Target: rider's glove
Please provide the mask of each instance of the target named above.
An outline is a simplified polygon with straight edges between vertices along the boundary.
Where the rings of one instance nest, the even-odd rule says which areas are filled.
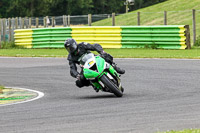
[[[113,63],[113,57],[109,54],[104,51],[101,52],[101,57],[105,59],[106,61],[107,62],[111,64]]]
[[[103,57],[105,59],[107,55],[108,54],[104,51],[103,50],[100,54],[102,58]]]
[[[76,78],[78,80],[82,80],[84,78],[83,75],[78,74]]]
[[[76,77],[77,80],[80,80],[80,76],[79,73]]]
[[[107,53],[105,51],[101,51],[100,54],[102,55]]]

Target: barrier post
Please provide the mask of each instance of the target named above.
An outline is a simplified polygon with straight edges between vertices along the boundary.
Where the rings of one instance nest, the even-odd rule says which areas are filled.
[[[12,28],[11,33],[11,41],[14,41],[14,35],[15,23],[15,19],[13,17],[11,20],[11,30]]]
[[[193,46],[195,44],[196,40],[196,15],[195,14],[196,10],[194,9],[192,10],[193,18]]]
[[[3,40],[5,43],[6,39],[6,19],[4,17],[3,22],[2,26],[3,24]]]
[[[15,21],[15,29],[18,29],[18,18],[16,16]]]
[[[8,41],[10,42],[11,40],[11,35],[12,37],[11,32],[11,20],[12,19],[8,18],[8,23],[9,35]]]
[[[23,18],[19,17],[19,28],[22,29],[22,19]]]
[[[31,28],[32,23],[32,19],[30,17],[29,19],[29,28]]]
[[[164,25],[167,25],[167,11],[164,11]]]
[[[36,28],[40,27],[39,26],[39,18],[36,18]]]
[[[43,19],[43,25],[45,29],[47,26],[47,20],[45,16]]]
[[[24,29],[24,18],[20,19],[22,20],[21,25],[22,23],[22,29]]]
[[[52,17],[52,27],[55,27],[55,17]]]
[[[28,29],[28,18],[26,16],[24,19],[25,29]]]
[[[186,30],[185,31],[186,41],[187,49],[191,49],[190,36],[190,32],[189,25],[186,25],[185,28]]]
[[[92,20],[92,15],[90,14],[88,14],[88,26],[91,26]]]
[[[68,27],[70,27],[70,15],[68,15]]]
[[[67,25],[67,19],[66,15],[63,15],[63,26],[66,27]]]
[[[115,26],[115,13],[112,13],[112,26]]]
[[[140,25],[140,12],[137,12],[137,21],[139,27]]]

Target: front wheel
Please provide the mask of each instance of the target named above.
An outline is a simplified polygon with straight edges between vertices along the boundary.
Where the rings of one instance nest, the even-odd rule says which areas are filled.
[[[118,97],[122,97],[123,96],[123,92],[118,89],[119,87],[110,80],[106,75],[102,75],[100,79],[104,85],[108,88]]]

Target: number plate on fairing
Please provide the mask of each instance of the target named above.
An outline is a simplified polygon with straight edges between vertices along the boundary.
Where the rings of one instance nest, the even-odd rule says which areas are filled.
[[[92,61],[88,63],[88,66],[91,66],[96,62]]]

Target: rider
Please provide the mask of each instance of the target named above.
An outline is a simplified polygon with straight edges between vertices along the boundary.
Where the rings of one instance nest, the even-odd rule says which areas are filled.
[[[82,55],[86,53],[90,53],[90,51],[97,51],[106,61],[112,65],[119,74],[124,74],[125,72],[125,70],[121,69],[118,67],[116,65],[113,61],[113,57],[109,54],[104,51],[101,45],[97,44],[92,44],[94,45],[84,42],[83,42],[79,44],[73,39],[70,38],[65,41],[64,45],[66,49],[69,53],[68,58],[67,58],[69,62],[70,68],[70,72],[71,76],[77,79],[76,84],[79,88],[83,87],[84,86],[89,86],[90,84],[90,83],[83,75],[82,71],[79,73],[77,70],[76,64],[80,64],[80,62],[78,60]]]

